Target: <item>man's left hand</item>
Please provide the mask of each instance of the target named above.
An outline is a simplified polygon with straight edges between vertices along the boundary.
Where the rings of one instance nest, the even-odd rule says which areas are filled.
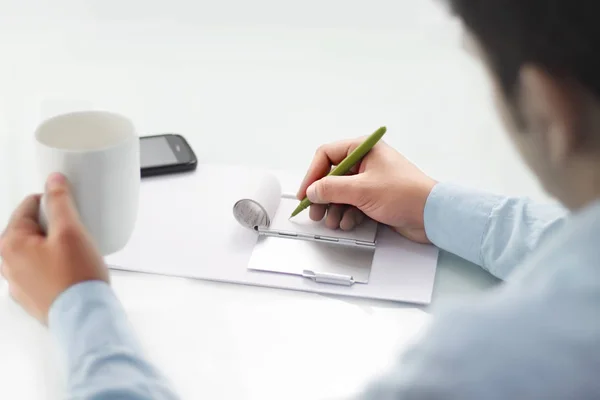
[[[54,174],[47,179],[46,192],[48,223],[48,231],[45,235],[38,222],[38,217],[41,195],[27,197],[14,212],[6,229],[0,238],[0,254],[3,262],[0,268],[0,273],[7,279],[12,297],[30,314],[43,323],[47,324],[48,313],[53,302],[59,295],[70,287],[78,283],[91,280],[100,280],[109,283],[108,270],[92,241],[81,222],[72,198],[67,180],[63,175]]]

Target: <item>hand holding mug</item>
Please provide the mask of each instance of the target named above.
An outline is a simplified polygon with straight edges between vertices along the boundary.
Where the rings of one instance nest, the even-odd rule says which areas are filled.
[[[78,283],[90,280],[101,280],[109,283],[108,271],[99,253],[82,223],[75,207],[69,186],[64,176],[56,173],[49,177],[44,195],[46,199],[48,224],[47,235],[39,224],[40,194],[27,197],[14,212],[6,229],[0,238],[0,256],[3,260],[0,271],[8,282],[12,297],[29,313],[45,325],[49,310],[55,299],[68,288]]]
[[[35,133],[39,179],[47,180],[45,194],[28,197],[14,213],[10,222],[0,241],[0,256],[3,260],[1,271],[8,281],[12,295],[29,313],[45,323],[50,306],[57,297],[71,286],[83,281],[96,279],[108,282],[108,272],[101,257],[121,250],[132,235],[137,215],[139,188],[141,177],[140,166],[139,139],[131,122],[122,116],[106,112],[87,111],[57,116],[42,123]]]

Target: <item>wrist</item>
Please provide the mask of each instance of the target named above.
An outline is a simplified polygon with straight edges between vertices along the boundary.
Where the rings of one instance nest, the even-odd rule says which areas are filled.
[[[427,177],[420,185],[417,196],[418,200],[419,208],[417,213],[415,214],[419,216],[418,226],[424,229],[425,227],[425,215],[427,204],[434,189],[439,182],[431,178]]]
[[[52,315],[62,312],[70,307],[76,299],[80,297],[80,293],[92,290],[93,291],[110,289],[109,285],[106,281],[98,279],[99,280],[87,280],[76,282],[67,286],[56,295],[55,295],[53,300],[51,301],[46,314],[46,323],[49,327],[52,322]]]
[[[76,371],[81,367],[81,363],[84,356],[103,348],[124,348],[135,353],[141,351],[139,344],[132,334],[132,329],[128,322],[125,311],[111,287],[105,281],[97,280],[92,280],[75,284],[64,291],[52,305],[49,315],[49,333],[53,338],[64,361],[70,371]],[[99,331],[98,327],[103,327]]]
[[[406,185],[394,198],[394,202],[400,202],[397,209],[398,211],[394,220],[393,228],[399,233],[410,240],[418,243],[427,244],[431,244],[431,240],[427,236],[425,230],[426,209],[428,200],[438,182],[428,177],[425,179],[421,179],[414,181],[414,185],[407,190]]]

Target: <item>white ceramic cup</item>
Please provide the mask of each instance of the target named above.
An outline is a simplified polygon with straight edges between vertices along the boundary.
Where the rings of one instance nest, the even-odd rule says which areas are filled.
[[[125,247],[132,234],[137,217],[141,176],[140,169],[139,139],[132,121],[120,115],[101,111],[81,111],[57,116],[44,121],[37,129],[35,133],[38,169],[40,181],[44,182],[51,173],[58,172],[64,175],[68,180],[80,218],[103,256],[114,253]],[[48,222],[44,196],[42,198],[40,213],[40,223],[46,231]]]

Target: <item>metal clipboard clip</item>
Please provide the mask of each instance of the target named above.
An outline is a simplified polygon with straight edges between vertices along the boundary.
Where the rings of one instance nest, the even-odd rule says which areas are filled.
[[[339,245],[343,245],[355,248],[362,248],[375,249],[375,243],[365,241],[340,238],[328,236],[307,234],[303,233],[274,230],[257,226],[254,229],[262,236],[284,238],[291,239],[304,240],[322,243],[334,244]]]

